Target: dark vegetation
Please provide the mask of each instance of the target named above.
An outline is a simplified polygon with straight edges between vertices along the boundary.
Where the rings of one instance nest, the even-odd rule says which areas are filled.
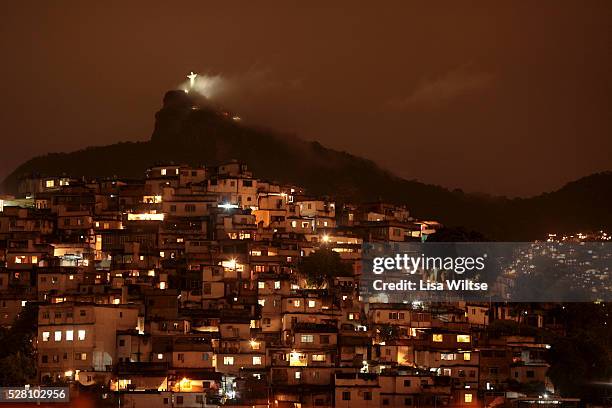
[[[564,331],[543,330],[527,324],[508,320],[497,320],[487,327],[487,333],[493,337],[516,335],[521,336],[534,336],[537,340],[552,345],[545,358],[550,365],[548,374],[560,396],[578,398],[584,403],[604,404],[607,398],[612,398],[609,381],[612,376],[612,328],[610,322],[610,303],[566,303],[557,305],[556,309],[549,312],[549,317],[563,324]],[[529,306],[525,304],[515,304],[516,312],[520,314],[521,310]]]
[[[54,153],[31,159],[17,168],[3,183],[4,191],[15,191],[21,176],[36,173],[46,175],[66,174],[72,176],[142,178],[146,168],[156,163],[217,164],[234,159],[247,163],[258,177],[305,186],[311,194],[332,196],[338,201],[369,201],[382,200],[408,205],[413,215],[423,219],[434,218],[450,226],[464,226],[468,229],[479,231],[491,239],[511,241],[543,238],[549,232],[569,232],[608,229],[612,226],[612,213],[608,206],[612,198],[612,172],[595,174],[568,184],[559,190],[526,199],[512,199],[465,193],[459,190],[451,191],[442,187],[399,178],[370,161],[347,153],[326,148],[317,142],[307,142],[295,137],[260,128],[243,125],[209,108],[191,109],[193,102],[181,91],[171,91],[164,97],[164,106],[156,115],[156,123],[151,142],[131,142],[90,148],[70,153]]]
[[[352,269],[350,265],[342,261],[339,254],[326,247],[322,247],[306,257],[302,258],[299,268],[301,273],[305,276],[308,284],[320,288],[327,287],[332,289],[334,277],[352,276]]]
[[[36,362],[35,343],[37,335],[37,318],[38,308],[35,304],[27,303],[10,328],[0,327],[0,385],[5,386],[22,386],[31,382],[36,376]]]

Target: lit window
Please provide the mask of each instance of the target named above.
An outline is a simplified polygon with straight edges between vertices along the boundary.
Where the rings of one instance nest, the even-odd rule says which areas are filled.
[[[46,180],[46,184],[45,184],[47,188],[51,188],[54,187],[55,183],[55,181],[53,180]]]
[[[262,307],[265,306],[265,299],[259,299],[258,302],[258,304],[262,306]]]
[[[265,287],[265,282],[258,282],[258,288],[260,289],[264,289]]]
[[[163,168],[162,170],[161,168],[161,175],[166,175],[167,173],[167,169]]]
[[[295,379],[300,379],[301,377],[301,373],[300,371],[296,371],[295,374]]]
[[[54,335],[54,339],[57,343],[58,342],[62,340],[62,332],[60,331],[55,331]]]
[[[253,356],[252,361],[253,361],[253,365],[260,365],[262,364],[262,360],[261,356]]]
[[[464,343],[469,343],[470,341],[470,335],[457,335],[457,342]]]
[[[275,281],[274,284],[274,289],[280,289],[281,287],[281,282],[279,281]]]
[[[86,331],[84,330],[78,330],[78,340],[81,341],[85,340],[86,335]]]
[[[293,352],[292,352],[288,354],[288,357],[290,365],[291,366],[307,366],[307,355],[303,353]]]
[[[471,353],[467,352],[463,354],[463,357],[465,361],[467,361],[471,360]]]
[[[295,307],[299,307],[301,303],[300,300],[294,300],[294,305]]]
[[[314,308],[316,304],[316,301],[314,300],[309,300],[308,303],[308,307],[310,308]]]
[[[433,342],[442,342],[443,340],[443,335],[441,334],[433,334],[432,338]]]
[[[314,336],[312,335],[301,335],[301,342],[306,343],[313,343],[314,341]]]
[[[325,354],[313,354],[312,357],[312,361],[323,362],[327,359],[325,359]]]
[[[229,356],[225,356],[223,360],[224,361],[224,365],[234,365],[234,357]]]
[[[467,403],[471,403],[473,398],[471,393],[466,393],[464,396],[464,402]]]
[[[164,359],[163,358],[163,354],[162,353],[158,353],[157,355],[157,359],[160,360]]]
[[[43,332],[42,334],[42,338],[43,342],[45,342],[49,341],[50,333],[51,332]]]
[[[73,341],[73,330],[67,330],[66,333],[66,341]]]

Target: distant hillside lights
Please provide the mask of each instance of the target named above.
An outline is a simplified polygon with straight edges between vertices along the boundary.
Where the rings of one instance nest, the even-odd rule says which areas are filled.
[[[585,233],[579,232],[575,234],[567,235],[562,235],[554,233],[549,233],[546,242],[586,242],[593,241],[597,242],[608,241],[612,240],[612,236],[602,230],[597,231]]]

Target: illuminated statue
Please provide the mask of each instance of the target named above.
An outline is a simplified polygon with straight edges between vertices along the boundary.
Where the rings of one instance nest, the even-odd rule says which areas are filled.
[[[190,88],[193,88],[195,81],[195,80],[198,75],[192,72],[191,71],[189,75],[187,75],[187,79],[188,77],[190,81]]]

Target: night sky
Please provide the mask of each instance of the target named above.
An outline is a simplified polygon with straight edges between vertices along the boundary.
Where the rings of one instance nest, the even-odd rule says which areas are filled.
[[[25,159],[40,154],[131,140],[148,140],[152,131],[154,115],[166,90],[180,86],[189,71],[220,77],[214,98],[250,122],[294,133],[303,138],[369,158],[404,177],[466,190],[511,195],[528,195],[555,189],[569,181],[597,171],[612,170],[612,3],[608,1],[456,2],[432,5],[384,2],[387,7],[360,7],[353,3],[303,2],[174,2],[149,0],[140,2],[20,1],[2,3],[0,15],[0,52],[2,157],[0,179]]]

